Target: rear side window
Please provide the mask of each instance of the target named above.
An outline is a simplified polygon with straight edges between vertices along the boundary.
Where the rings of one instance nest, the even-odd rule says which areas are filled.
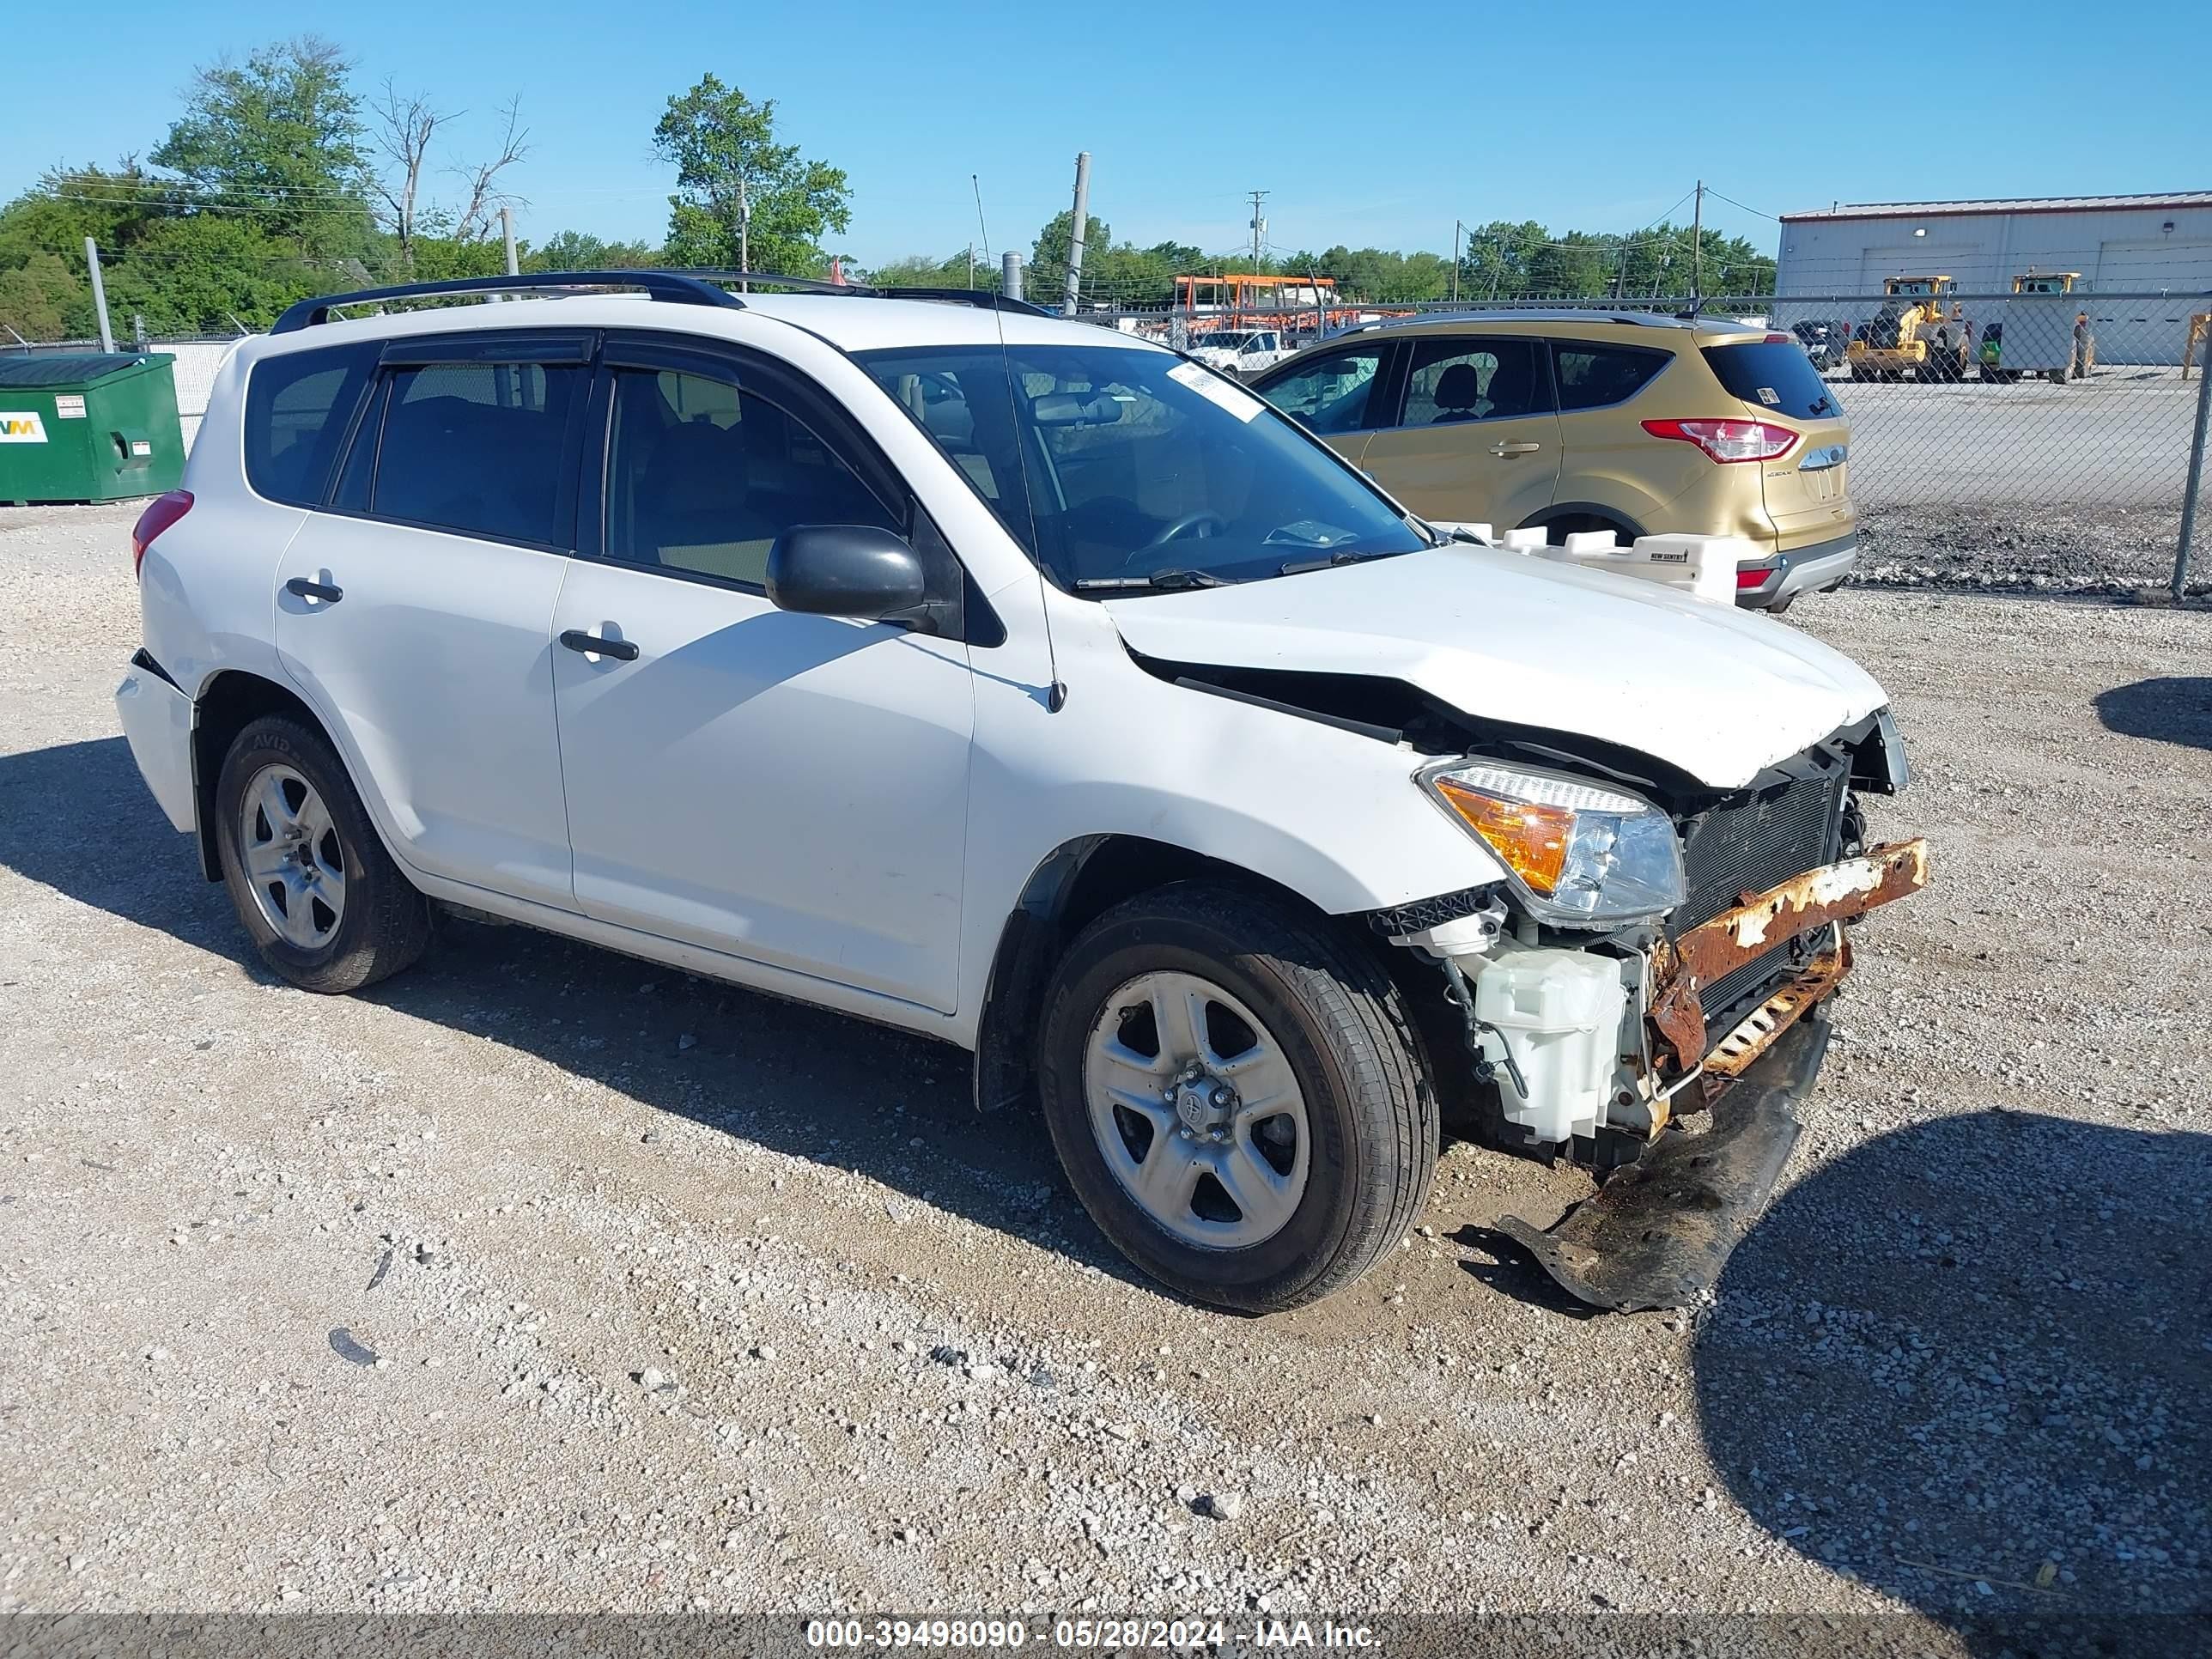
[[[1401,424],[1407,427],[1520,417],[1547,411],[1548,401],[1541,380],[1542,362],[1535,341],[1521,337],[1479,338],[1419,339],[1414,346]]]
[[[573,508],[564,463],[572,408],[582,393],[587,371],[577,365],[472,362],[399,368],[392,376],[369,509],[373,515],[465,533],[552,547],[572,544]]]
[[[1601,408],[1621,404],[1638,392],[1667,366],[1671,356],[1662,351],[1555,341],[1553,352],[1559,392],[1559,407],[1563,413]]]
[[[1823,380],[1796,342],[1756,341],[1705,347],[1701,354],[1727,393],[1759,410],[1800,419],[1823,418],[1841,414],[1832,390]]]
[[[257,363],[249,374],[244,422],[245,465],[252,489],[265,498],[301,507],[318,507],[325,500],[333,464],[362,392],[376,370],[380,343],[364,343],[283,354]]]

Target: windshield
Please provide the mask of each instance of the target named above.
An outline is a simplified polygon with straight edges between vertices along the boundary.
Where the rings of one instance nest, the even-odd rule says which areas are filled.
[[[1259,398],[1218,375],[1162,350],[1106,343],[1097,345],[946,346],[862,352],[858,360],[958,469],[1010,532],[1062,586],[1073,590],[1185,586],[1252,578],[1420,549],[1427,541],[1359,476]]]

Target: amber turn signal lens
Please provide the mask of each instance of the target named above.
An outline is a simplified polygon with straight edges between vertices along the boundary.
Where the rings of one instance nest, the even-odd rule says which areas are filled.
[[[1437,779],[1434,785],[1445,800],[1532,891],[1547,896],[1554,892],[1562,873],[1576,820],[1575,811],[1565,808],[1505,800],[1465,787],[1448,776]]]

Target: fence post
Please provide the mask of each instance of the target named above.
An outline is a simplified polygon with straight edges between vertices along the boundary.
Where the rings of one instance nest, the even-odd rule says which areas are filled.
[[[96,242],[92,236],[85,238],[85,246],[90,283],[96,314],[98,329],[103,354],[113,355],[114,346]]]
[[[2207,363],[2207,372],[2199,375],[2198,399],[2178,541],[2176,562],[2172,584],[2172,594],[2178,603],[2185,594],[2196,516],[2200,501],[2209,424],[2212,424],[2212,363]]]

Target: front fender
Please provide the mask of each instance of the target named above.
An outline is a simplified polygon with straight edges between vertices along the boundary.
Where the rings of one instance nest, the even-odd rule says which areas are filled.
[[[1506,873],[1492,854],[1427,799],[1413,776],[1432,757],[1379,738],[1159,679],[1133,663],[1105,617],[1086,606],[1096,627],[1056,630],[1068,696],[1057,714],[1025,686],[978,675],[957,1039],[972,1044],[1000,933],[1037,868],[1058,850],[1096,836],[1140,837],[1267,880],[1331,915],[1363,913],[1499,880]]]

